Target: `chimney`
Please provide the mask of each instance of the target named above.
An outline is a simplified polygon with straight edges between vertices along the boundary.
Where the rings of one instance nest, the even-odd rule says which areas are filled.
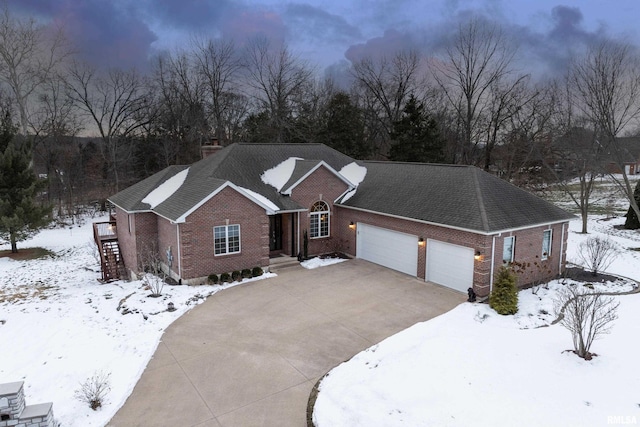
[[[216,154],[223,148],[219,143],[218,139],[216,137],[212,137],[209,142],[206,143],[201,146],[201,155],[202,159],[212,156]]]

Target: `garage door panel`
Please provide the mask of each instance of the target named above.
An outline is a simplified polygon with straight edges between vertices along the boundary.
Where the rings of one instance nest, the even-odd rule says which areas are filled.
[[[418,244],[418,240],[417,236],[369,225],[367,224],[357,223],[357,238],[356,257],[417,277]]]
[[[474,259],[474,250],[470,248],[429,239],[427,245],[426,280],[464,292],[473,285]]]

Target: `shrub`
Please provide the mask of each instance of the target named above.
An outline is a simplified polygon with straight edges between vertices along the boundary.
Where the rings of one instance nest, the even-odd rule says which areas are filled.
[[[243,269],[241,273],[242,278],[248,278],[252,277],[252,270],[250,269]]]
[[[262,275],[264,273],[261,267],[257,266],[252,269],[252,276],[254,277],[258,277]]]
[[[241,279],[241,272],[237,270],[231,273],[231,276],[233,281],[237,281]]]
[[[216,284],[219,282],[219,278],[217,274],[210,274],[208,277],[208,282],[211,284]]]
[[[502,266],[497,272],[493,287],[489,300],[490,306],[498,313],[502,315],[510,315],[515,314],[518,310],[518,300],[517,277],[509,268]]]
[[[229,273],[222,273],[220,277],[220,282],[222,283],[226,283],[230,282],[231,277]]]
[[[618,254],[618,251],[615,244],[607,238],[603,238],[596,236],[589,238],[581,243],[580,242],[578,256],[583,262],[586,268],[592,271],[592,275],[596,277],[598,273],[607,269],[615,259]]]
[[[558,295],[555,301],[556,311],[559,315],[561,324],[571,332],[572,336],[575,354],[589,361],[593,355],[589,350],[594,340],[610,331],[613,321],[617,319],[617,310],[619,303],[612,297],[588,291],[583,287],[577,286],[566,286]]]
[[[106,395],[111,391],[110,382],[110,373],[101,372],[96,372],[89,378],[80,384],[80,388],[75,391],[75,398],[82,402],[87,403],[92,410],[96,410],[101,407],[105,400]]]

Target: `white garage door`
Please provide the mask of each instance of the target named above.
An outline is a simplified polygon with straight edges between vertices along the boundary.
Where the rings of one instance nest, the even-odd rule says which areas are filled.
[[[356,257],[417,277],[418,243],[418,236],[407,234],[373,226],[361,223],[357,223]]]
[[[474,266],[474,250],[470,248],[428,239],[427,246],[426,280],[464,292],[470,287],[472,287]]]

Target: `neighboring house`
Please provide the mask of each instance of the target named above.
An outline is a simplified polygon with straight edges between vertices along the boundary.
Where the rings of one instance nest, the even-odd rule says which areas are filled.
[[[614,158],[607,165],[606,171],[609,173],[622,173],[621,166],[624,167],[626,175],[631,175],[640,174],[640,138],[636,137],[625,137],[621,138],[617,138],[617,146],[620,148],[608,156]]]
[[[285,255],[295,256],[303,251],[304,233],[308,234],[308,254],[312,255],[340,251],[430,281],[464,292],[471,286],[480,297],[490,293],[494,273],[504,262],[538,262],[542,267],[530,272],[531,280],[555,277],[564,270],[568,222],[573,216],[533,195],[475,167],[429,164],[357,161],[322,144],[232,144],[190,166],[172,166],[112,196],[109,200],[116,206],[117,236],[125,266],[134,273],[138,271],[140,253],[147,247],[156,247],[171,277],[184,283],[201,283],[212,273],[218,274],[257,266],[268,267],[270,257]]]

